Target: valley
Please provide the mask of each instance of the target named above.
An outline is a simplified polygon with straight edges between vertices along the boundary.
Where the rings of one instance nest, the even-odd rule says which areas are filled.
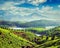
[[[56,27],[46,30],[46,28],[40,28],[42,27],[38,28],[40,27],[36,28],[12,28],[4,27],[0,26],[0,45],[1,43],[0,47],[3,48],[60,48],[59,44],[60,46],[60,27],[58,27],[60,26]],[[2,45],[3,45],[3,46],[2,47]]]
[[[60,48],[60,0],[0,0],[0,48]]]

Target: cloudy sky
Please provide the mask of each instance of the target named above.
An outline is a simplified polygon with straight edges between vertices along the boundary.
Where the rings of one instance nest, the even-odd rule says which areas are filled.
[[[23,21],[24,22],[38,20],[47,20],[60,21],[60,0],[0,0],[0,20],[13,21]]]

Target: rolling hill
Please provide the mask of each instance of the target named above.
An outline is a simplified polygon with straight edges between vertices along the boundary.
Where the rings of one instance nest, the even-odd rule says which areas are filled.
[[[24,47],[28,48],[26,47],[32,48],[30,47],[35,48],[32,46],[35,46],[35,44],[19,36],[19,37],[13,33],[12,33],[8,30],[0,28],[0,48],[24,48],[22,47],[26,48]]]
[[[45,36],[47,35],[40,36],[36,36],[34,33],[27,31],[24,32],[20,30],[13,30],[5,28],[3,29],[4,28],[0,28],[0,47],[3,48],[60,48],[60,27],[55,27],[57,28],[54,28],[50,30],[49,30],[46,32],[50,35]],[[36,28],[35,27],[35,29],[36,29]]]

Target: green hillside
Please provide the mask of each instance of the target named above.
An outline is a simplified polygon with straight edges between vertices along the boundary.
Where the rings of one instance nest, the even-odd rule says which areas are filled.
[[[6,28],[2,28],[4,27],[0,28],[0,47],[3,48],[60,48],[60,27],[56,27],[52,29],[48,30],[47,30],[46,34],[49,34],[46,36],[47,35],[37,36],[35,35],[34,32],[29,31],[29,29],[24,31],[25,30],[14,30]],[[42,31],[43,29],[44,28],[38,28],[40,29],[36,28],[35,28],[33,29],[39,31],[44,32]],[[32,29],[31,28],[31,30],[32,30]],[[44,31],[45,31],[46,30],[44,30]],[[44,34],[45,33],[43,33],[43,34]]]
[[[50,30],[48,30],[46,34],[48,33],[50,35],[47,35],[45,39],[46,41],[44,43],[40,44],[41,45],[37,48],[41,47],[39,48],[60,48],[60,27],[56,27]],[[43,36],[43,38],[44,38],[44,37]]]
[[[18,37],[18,36],[10,32],[9,30],[3,29],[0,28],[0,48],[21,48],[29,46],[31,47],[35,45],[31,42],[27,41],[28,40],[21,38],[23,37]]]

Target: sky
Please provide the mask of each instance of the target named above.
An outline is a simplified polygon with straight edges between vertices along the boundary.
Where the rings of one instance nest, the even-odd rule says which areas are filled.
[[[27,22],[38,20],[49,20],[56,21],[60,21],[60,0],[0,0],[0,20],[12,21],[16,21]]]

